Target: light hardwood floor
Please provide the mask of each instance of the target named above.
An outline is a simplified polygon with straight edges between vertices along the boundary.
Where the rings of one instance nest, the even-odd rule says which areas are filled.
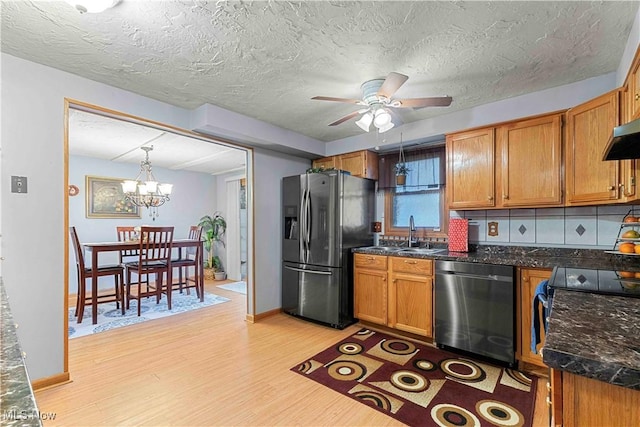
[[[206,286],[208,292],[231,298],[229,302],[174,316],[71,340],[69,344],[69,366],[72,383],[35,392],[40,412],[56,412],[56,420],[44,422],[44,426],[294,426],[392,426],[403,425],[379,412],[290,371],[298,363],[358,330],[359,326],[355,325],[340,331],[303,321],[284,314],[275,315],[252,324],[245,321],[246,296],[215,287],[221,282],[209,282]],[[545,380],[540,380],[538,390],[534,427],[548,425],[547,418]]]

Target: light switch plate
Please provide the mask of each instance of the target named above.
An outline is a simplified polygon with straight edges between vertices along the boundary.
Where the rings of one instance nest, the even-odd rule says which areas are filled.
[[[17,176],[11,176],[11,192],[14,193],[27,193],[27,177]]]

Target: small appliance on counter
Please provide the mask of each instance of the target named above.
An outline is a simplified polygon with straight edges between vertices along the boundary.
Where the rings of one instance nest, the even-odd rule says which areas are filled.
[[[454,218],[449,219],[448,246],[448,250],[452,252],[468,252],[469,221],[468,219]]]

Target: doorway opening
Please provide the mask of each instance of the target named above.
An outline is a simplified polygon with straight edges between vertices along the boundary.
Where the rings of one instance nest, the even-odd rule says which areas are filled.
[[[65,199],[65,295],[69,295],[70,283],[75,283],[75,259],[69,244],[68,225],[79,226],[85,241],[116,241],[115,227],[121,225],[175,225],[176,236],[198,222],[201,217],[220,211],[224,216],[232,215],[233,231],[226,230],[226,250],[218,254],[227,268],[237,265],[231,277],[246,282],[247,292],[245,316],[248,320],[253,312],[253,266],[252,237],[253,232],[252,203],[252,179],[253,153],[251,149],[236,144],[115,111],[76,101],[65,100],[65,180],[68,187],[73,189]],[[97,218],[86,215],[89,202],[86,177],[92,176],[133,179],[139,170],[140,156],[145,154],[139,147],[155,146],[150,156],[156,178],[160,181],[171,182],[174,186],[170,201],[159,208],[157,218],[148,217],[142,207],[139,218]],[[223,197],[229,182],[236,182],[234,194]],[[65,372],[68,371],[68,343],[65,347]],[[65,318],[64,338],[68,341],[68,323]],[[65,298],[65,315],[69,310],[69,298]]]

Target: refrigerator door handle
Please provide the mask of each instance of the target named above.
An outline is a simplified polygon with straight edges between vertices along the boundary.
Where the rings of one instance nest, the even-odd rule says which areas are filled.
[[[290,270],[305,273],[315,274],[322,275],[330,275],[333,273],[325,271],[310,270],[292,267],[288,266],[284,266],[284,268]]]
[[[310,251],[310,239],[312,222],[311,201],[310,190],[307,190],[306,213],[305,217],[306,219],[306,223],[305,227],[306,229],[305,234],[306,232],[306,237],[307,251]],[[308,262],[308,259],[307,260],[304,262]],[[308,253],[306,257],[308,258]]]
[[[305,232],[306,226],[305,211],[306,187],[302,193],[300,204],[300,221],[299,234],[298,232],[299,238],[299,252],[302,257],[304,262],[306,251]]]

